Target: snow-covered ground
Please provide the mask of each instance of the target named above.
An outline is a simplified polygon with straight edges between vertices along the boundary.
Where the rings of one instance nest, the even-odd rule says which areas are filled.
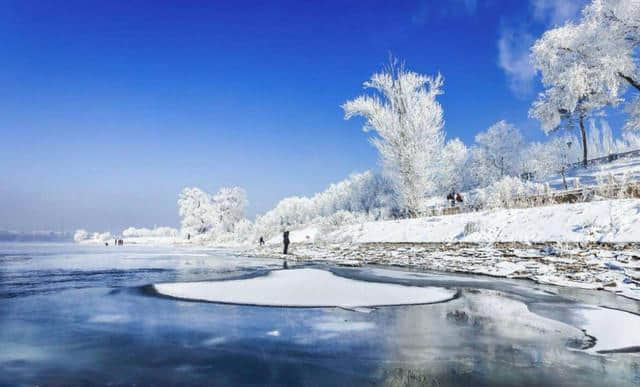
[[[633,157],[631,158],[624,158],[608,163],[588,166],[588,168],[577,167],[567,171],[566,177],[569,188],[573,188],[576,180],[580,186],[594,186],[603,181],[606,183],[611,176],[617,181],[640,181],[640,157]],[[561,174],[558,173],[538,181],[542,183],[549,183],[551,188],[561,190],[565,188]]]
[[[438,287],[420,287],[362,281],[340,277],[328,271],[315,269],[274,270],[263,276],[254,278],[233,280],[158,284],[153,286],[161,294],[183,299],[252,305],[302,307],[339,307],[346,308],[371,307],[387,305],[425,304],[451,300],[457,291]]]
[[[371,222],[328,230],[313,228],[292,231],[290,249],[296,259],[324,261],[347,265],[373,264],[394,265],[453,272],[465,272],[515,278],[528,278],[542,283],[592,289],[602,289],[640,300],[640,199],[627,199],[574,204],[566,204],[524,209],[506,209],[464,214],[393,221]],[[270,239],[264,249],[257,248],[244,253],[273,256],[280,253],[281,237]]]
[[[484,243],[507,242],[551,242],[555,243],[570,242],[640,242],[640,199],[629,199],[627,200],[611,200],[573,204],[564,204],[533,208],[489,210],[472,213],[390,221],[370,222],[342,227],[329,232],[319,232],[317,227],[291,231],[291,243],[315,242],[334,243],[442,243],[463,242]],[[281,244],[281,237],[275,237],[268,241],[269,244]]]

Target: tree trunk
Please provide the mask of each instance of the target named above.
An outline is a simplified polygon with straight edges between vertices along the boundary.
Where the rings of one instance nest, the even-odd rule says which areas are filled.
[[[582,114],[579,119],[580,129],[582,138],[583,156],[583,167],[586,168],[587,166],[587,142],[586,133],[584,125],[584,117]]]

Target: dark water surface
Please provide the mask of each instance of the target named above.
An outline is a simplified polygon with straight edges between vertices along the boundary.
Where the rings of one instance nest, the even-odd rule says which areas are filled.
[[[577,329],[575,309],[584,304],[603,305],[639,313],[640,303],[606,293],[542,286],[529,282],[474,276],[410,272],[367,267],[356,269],[323,267],[343,277],[424,286],[439,286],[457,289],[461,296],[451,301],[430,305],[380,308],[372,311],[358,312],[335,308],[297,309],[227,305],[183,301],[151,295],[146,285],[155,283],[233,278],[281,268],[283,261],[234,257],[223,251],[181,248],[117,247],[29,244],[0,244],[0,385],[310,385],[432,385],[499,386],[503,385],[622,386],[640,385],[640,356],[636,353],[601,355],[584,350],[594,343]]]

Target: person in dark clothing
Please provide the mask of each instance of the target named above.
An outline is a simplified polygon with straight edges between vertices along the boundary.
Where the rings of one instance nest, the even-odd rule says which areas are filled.
[[[259,239],[259,244],[260,246],[264,246],[265,242],[263,237],[261,236]]]
[[[288,247],[290,242],[289,237],[289,231],[284,231],[283,236],[284,249],[284,253],[285,255],[288,254]]]
[[[190,236],[191,237],[189,232],[187,235],[187,240],[190,240]]]
[[[455,193],[453,190],[447,195],[447,199],[450,203],[452,207],[455,205]]]
[[[461,195],[459,194],[461,193],[456,193],[455,198],[456,202],[461,203],[463,203],[463,199]]]

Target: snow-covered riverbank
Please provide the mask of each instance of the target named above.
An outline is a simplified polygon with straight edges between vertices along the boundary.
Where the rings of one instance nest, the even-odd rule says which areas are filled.
[[[287,259],[306,261],[315,261],[354,266],[369,264],[408,267],[418,269],[451,272],[481,274],[499,277],[530,279],[540,283],[582,288],[607,290],[631,298],[640,300],[640,250],[621,250],[581,248],[574,246],[556,246],[521,248],[496,247],[489,245],[484,246],[405,243],[407,244],[365,244],[299,244],[293,248]],[[242,255],[273,257],[277,256],[284,257],[276,247],[242,251]]]
[[[424,269],[482,274],[513,278],[527,278],[542,283],[584,288],[606,290],[635,299],[640,298],[640,199],[628,200],[614,200],[523,209],[508,209],[447,216],[367,223],[342,227],[332,230],[310,228],[291,231],[292,259],[322,261],[349,265],[372,264],[395,265]],[[270,239],[265,248],[250,249],[249,254],[274,256],[280,254],[280,237]]]
[[[602,289],[640,300],[640,199],[624,199],[521,209],[506,209],[464,214],[392,221],[371,222],[328,229],[313,227],[291,231],[290,259],[309,260],[351,265],[370,264],[397,265],[421,269],[471,273],[514,278],[528,278],[541,283],[593,289]],[[282,237],[278,235],[268,240],[266,247],[257,247],[257,243],[249,246],[218,246],[232,249],[242,255],[273,257],[281,257]],[[183,240],[176,237],[125,238],[125,245],[133,244],[201,246],[196,242]],[[80,243],[93,243],[92,239]]]
[[[291,231],[291,242],[359,243],[440,243],[463,242],[485,243],[506,242],[552,242],[556,243],[569,242],[640,242],[640,199],[626,199],[624,200],[610,200],[573,204],[564,204],[531,208],[490,210],[473,213],[391,221],[370,222],[342,227],[332,230],[319,230],[317,227]],[[281,243],[280,236],[270,239],[269,244]]]

